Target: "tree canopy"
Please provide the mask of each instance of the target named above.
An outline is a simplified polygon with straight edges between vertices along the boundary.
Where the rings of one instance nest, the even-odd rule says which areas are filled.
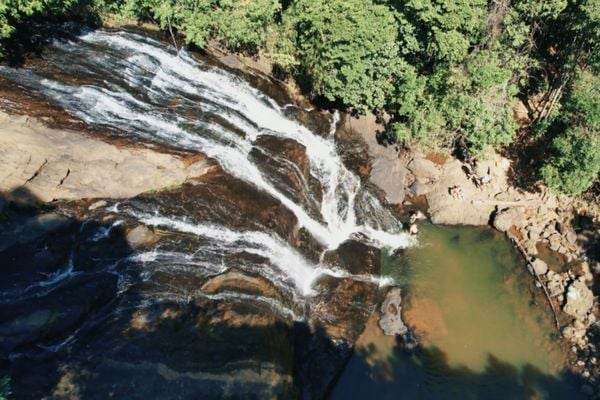
[[[600,2],[595,0],[312,0],[0,0],[0,43],[5,43],[27,19],[91,13],[107,14],[153,22],[173,34],[182,33],[188,43],[204,48],[213,39],[231,50],[254,54],[262,52],[283,72],[298,80],[307,93],[360,113],[385,112],[389,117],[388,134],[406,146],[449,152],[457,141],[464,142],[475,152],[512,143],[517,133],[521,141],[534,143],[540,137],[532,132],[543,129],[545,161],[540,167],[541,177],[554,189],[572,193],[584,192],[598,180],[597,150],[600,108],[598,92],[600,65]],[[513,114],[517,103],[529,109],[530,125],[518,125]]]

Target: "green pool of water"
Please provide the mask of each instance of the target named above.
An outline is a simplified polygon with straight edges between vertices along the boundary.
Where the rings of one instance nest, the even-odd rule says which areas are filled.
[[[377,319],[373,318],[357,344],[355,353],[333,391],[332,399],[352,398],[495,399],[521,398],[544,399],[581,398],[575,380],[564,372],[566,350],[560,342],[547,305],[542,297],[533,296],[536,291],[520,257],[504,237],[491,229],[423,225],[419,235],[419,245],[406,250],[402,255],[383,258],[382,274],[392,276],[403,288],[403,310],[404,318],[419,340],[422,348],[408,353],[395,338],[384,336],[377,328]]]

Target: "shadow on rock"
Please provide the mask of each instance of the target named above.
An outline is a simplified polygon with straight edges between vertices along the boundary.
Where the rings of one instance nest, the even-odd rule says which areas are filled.
[[[329,285],[334,298],[322,297],[315,301],[317,319],[305,322],[274,311],[273,303],[278,301],[277,289],[257,276],[242,276],[242,270],[230,265],[227,273],[200,274],[201,265],[168,263],[155,258],[157,249],[178,257],[178,250],[196,250],[200,239],[144,226],[125,212],[117,212],[104,201],[40,203],[25,190],[5,195],[0,202],[0,335],[0,376],[9,376],[14,399],[61,398],[104,399],[109,398],[146,399],[215,398],[323,398],[351,355],[351,348],[343,335],[359,335],[363,327],[362,314],[368,317],[368,307],[358,303],[348,306],[339,290],[348,290],[374,304],[376,288],[368,289],[348,279],[335,283],[324,281],[320,285]],[[366,259],[374,258],[372,269],[378,266],[376,255],[365,249]],[[157,205],[142,196],[137,202],[147,201],[149,209]],[[322,326],[319,321],[334,317],[339,319]],[[340,315],[332,317],[327,310],[336,310],[339,305]],[[342,336],[332,338],[330,332],[337,329]],[[182,196],[183,191],[162,196]]]
[[[97,222],[79,219],[55,203],[41,203],[23,187],[11,193],[0,195],[0,298],[0,375],[8,375],[12,381],[12,389],[15,398],[37,398],[59,378],[58,365],[63,353],[75,339],[93,330],[98,321],[105,317],[111,308],[118,290],[118,275],[111,270],[112,266],[132,252],[122,227],[113,225],[113,221]]]

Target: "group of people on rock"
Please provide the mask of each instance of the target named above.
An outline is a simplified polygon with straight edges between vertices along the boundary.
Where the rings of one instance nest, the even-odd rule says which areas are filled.
[[[491,174],[490,166],[484,174],[477,174],[478,164],[477,166],[478,160],[465,148],[462,152],[463,169],[466,173],[467,177],[478,189],[482,190],[492,182]],[[451,197],[457,200],[464,199],[464,189],[458,185],[455,185],[449,188],[449,193]]]

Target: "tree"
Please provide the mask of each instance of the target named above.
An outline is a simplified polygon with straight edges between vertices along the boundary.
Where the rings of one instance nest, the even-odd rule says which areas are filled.
[[[600,173],[600,78],[591,71],[578,69],[570,86],[568,94],[564,100],[563,111],[550,126],[548,133],[556,135],[552,141],[551,152],[547,161],[541,171],[543,178],[550,188],[571,194],[579,194],[585,191],[594,184]]]
[[[113,0],[96,0],[108,5],[107,9],[112,12],[139,19],[143,19],[149,16],[156,21],[161,28],[170,30],[177,29],[184,33],[186,42],[195,44],[200,47],[205,47],[211,38],[215,38],[228,48],[235,51],[246,51],[252,53],[265,46],[266,33],[270,24],[274,23],[275,16],[279,13],[281,6],[278,0],[129,0],[119,1]]]
[[[291,51],[289,64],[298,66],[297,72],[308,77],[310,85],[315,93],[324,96],[331,101],[337,100],[362,112],[383,107],[387,102],[394,87],[395,78],[407,67],[399,57],[399,47],[396,41],[398,36],[398,24],[391,11],[386,5],[377,5],[367,0],[334,0],[326,2],[318,0],[297,0],[283,13],[281,31],[288,35],[282,35],[278,53],[281,55]]]
[[[10,383],[10,379],[6,376],[2,376],[1,378],[0,376],[0,400],[6,400],[9,398],[7,397],[11,395]]]
[[[15,26],[27,18],[38,15],[54,15],[67,14],[79,4],[81,0],[0,0],[0,40],[4,40],[12,36],[15,31]],[[0,57],[4,50],[0,48]]]
[[[600,133],[596,131],[591,131],[580,128],[568,128],[565,132],[554,139],[552,143],[552,156],[542,168],[541,172],[543,178],[549,187],[565,193],[576,195],[586,191],[597,179],[600,172]]]

